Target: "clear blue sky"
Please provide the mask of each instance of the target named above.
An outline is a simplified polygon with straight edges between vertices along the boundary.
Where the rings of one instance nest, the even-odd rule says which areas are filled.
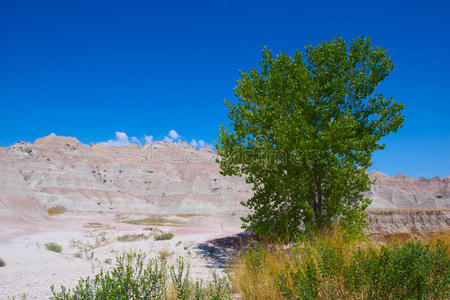
[[[143,142],[145,134],[161,140],[173,129],[186,141],[203,139],[209,144],[215,139],[220,124],[228,124],[223,98],[232,99],[239,69],[245,70],[258,66],[263,45],[289,54],[309,43],[314,44],[339,34],[348,41],[360,35],[371,35],[375,44],[388,49],[396,68],[380,87],[378,91],[405,103],[406,120],[402,129],[386,139],[387,149],[374,155],[374,168],[394,176],[398,173],[414,176],[450,176],[450,1],[253,1],[36,1],[0,1],[0,146],[6,146],[21,140],[30,141],[53,132],[59,135],[75,136],[87,144],[115,139],[115,132],[122,132]]]

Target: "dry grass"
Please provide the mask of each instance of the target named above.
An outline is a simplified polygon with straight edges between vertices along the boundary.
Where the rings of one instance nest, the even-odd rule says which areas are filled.
[[[429,243],[433,245],[439,240],[447,244],[450,244],[450,231],[444,231],[438,232],[425,234],[419,233],[403,233],[381,234],[371,236],[371,241],[376,245],[397,244],[401,244],[413,240],[419,240],[425,243]]]
[[[186,223],[173,220],[170,220],[161,216],[151,216],[153,217],[149,217],[141,219],[127,220],[121,222],[123,223],[135,225],[159,226],[168,226],[183,227]]]
[[[84,224],[85,229],[86,228],[99,229],[110,229],[112,228],[108,225],[103,223],[95,222],[91,222]]]
[[[66,212],[66,208],[62,206],[58,205],[56,206],[54,206],[47,209],[47,211],[50,216],[55,215],[61,214],[65,212]]]
[[[174,216],[180,217],[183,218],[188,218],[196,216],[211,216],[208,214],[175,214]]]
[[[145,239],[149,239],[147,238],[149,237],[143,234],[127,234],[117,237],[117,240],[120,242],[133,242]]]
[[[254,251],[251,250],[236,257],[232,263],[231,278],[235,292],[243,296],[244,299],[286,299],[282,294],[274,279],[279,275],[280,271],[288,265],[294,263],[292,254],[296,251],[295,247],[302,247],[297,245],[293,248],[290,246],[288,247],[278,242],[268,241],[261,243]],[[346,242],[341,234],[336,234],[333,233],[321,239],[332,241],[345,249],[344,253],[350,253],[351,249],[355,249],[355,242]],[[365,247],[364,242],[359,245]],[[295,284],[292,280],[291,285]]]
[[[161,259],[165,259],[171,255],[171,254],[167,248],[159,252],[159,256]]]
[[[253,299],[257,300],[270,299],[283,299],[282,295],[275,283],[273,279],[288,261],[288,256],[286,252],[278,248],[272,252],[264,251],[259,262],[255,262],[255,266],[260,263],[261,264],[256,273],[252,265],[248,261],[245,254],[234,259],[231,271],[231,278],[235,292],[244,296],[244,299]]]
[[[409,208],[406,207],[402,208],[369,208],[366,212],[371,213],[377,214],[375,213],[398,212],[431,212],[446,211],[450,211],[450,207],[442,207],[438,208],[434,207],[427,207]]]

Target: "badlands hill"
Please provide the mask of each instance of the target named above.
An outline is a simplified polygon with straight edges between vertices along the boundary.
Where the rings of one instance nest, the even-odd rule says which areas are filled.
[[[241,209],[239,202],[250,197],[250,188],[239,178],[224,177],[220,175],[218,166],[215,162],[216,153],[209,147],[197,149],[185,143],[173,143],[157,142],[141,147],[134,145],[119,147],[100,145],[86,146],[75,138],[52,135],[37,139],[33,144],[21,142],[5,148],[0,148],[0,218],[34,218],[45,217],[47,208],[60,205],[71,211],[111,211],[153,213],[210,213]]]
[[[4,221],[9,219],[26,220],[47,217],[47,209],[59,205],[64,207],[69,211],[111,211],[153,213],[216,213],[224,211],[241,211],[245,209],[238,204],[251,196],[251,189],[241,178],[221,176],[215,160],[218,155],[209,147],[197,149],[185,143],[173,143],[157,142],[143,146],[131,145],[123,147],[108,146],[99,144],[88,146],[81,143],[75,138],[52,135],[37,139],[33,144],[20,142],[8,147],[0,148],[0,218]],[[376,181],[368,195],[373,201],[371,209],[399,209],[450,208],[450,176],[443,178],[435,177],[431,179],[409,177],[401,175],[390,177],[380,172],[374,171],[369,176]]]

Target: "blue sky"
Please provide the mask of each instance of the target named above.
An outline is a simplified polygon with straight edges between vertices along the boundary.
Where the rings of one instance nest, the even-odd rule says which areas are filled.
[[[450,1],[265,1],[0,1],[0,146],[7,146],[20,140],[31,141],[54,132],[59,135],[72,136],[87,144],[112,140],[118,144],[124,136],[115,132],[127,133],[128,142],[134,136],[142,143],[152,135],[154,141],[168,138],[213,142],[221,124],[228,124],[223,99],[234,99],[232,90],[239,76],[238,71],[258,66],[263,46],[290,54],[309,43],[314,44],[339,34],[348,41],[360,35],[371,35],[375,44],[387,48],[396,68],[380,87],[379,92],[405,103],[406,120],[401,130],[385,139],[388,148],[375,154],[373,168],[391,175],[401,173],[412,176],[450,176]]]

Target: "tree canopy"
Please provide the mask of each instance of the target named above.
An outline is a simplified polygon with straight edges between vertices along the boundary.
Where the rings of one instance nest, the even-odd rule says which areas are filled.
[[[248,72],[240,72],[241,76],[234,90],[238,103],[225,102],[229,109],[228,116],[232,124],[228,128],[222,125],[216,145],[222,174],[242,176],[253,188],[253,197],[243,204],[252,211],[243,221],[244,227],[251,228],[256,234],[282,237],[290,239],[328,227],[337,222],[350,232],[360,232],[366,224],[364,211],[371,202],[362,194],[369,189],[370,183],[366,170],[370,165],[373,152],[385,148],[379,139],[401,128],[404,118],[401,113],[404,105],[374,92],[378,84],[387,77],[394,67],[386,49],[373,46],[370,38],[361,37],[354,40],[348,45],[342,38],[336,37],[331,41],[325,41],[313,46],[308,44],[303,51],[298,50],[292,57],[280,52],[275,58],[268,48],[264,48],[259,70],[253,68]]]

